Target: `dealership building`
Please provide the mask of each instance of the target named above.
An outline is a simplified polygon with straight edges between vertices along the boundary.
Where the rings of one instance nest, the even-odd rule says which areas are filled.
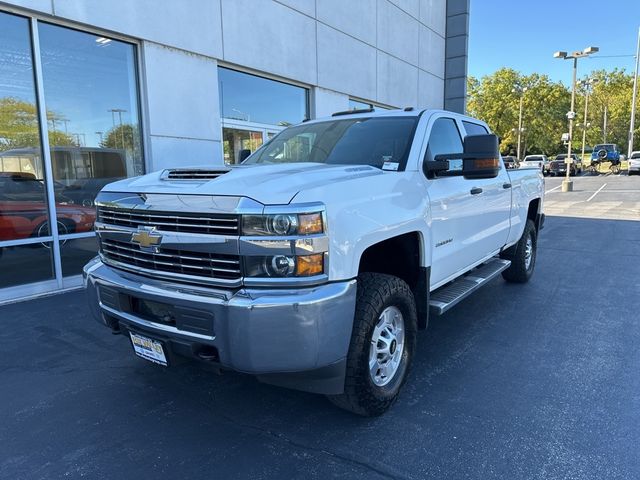
[[[288,125],[350,109],[421,107],[465,111],[469,0],[18,0],[0,2],[0,303],[81,286],[81,267],[96,254],[94,196],[107,182],[169,167],[237,164],[241,150],[254,150]]]

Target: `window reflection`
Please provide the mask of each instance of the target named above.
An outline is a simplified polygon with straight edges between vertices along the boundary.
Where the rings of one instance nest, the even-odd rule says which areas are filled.
[[[252,131],[225,127],[223,130],[223,142],[224,160],[225,164],[235,164],[240,163],[240,155],[243,149],[252,153],[258,149],[263,143],[262,131]]]
[[[0,12],[0,212],[0,241],[9,241],[38,236],[43,229],[48,228],[48,218],[44,170],[40,152],[40,140],[36,100],[33,64],[31,53],[29,21],[25,18]]]
[[[0,247],[0,289],[20,285],[41,281],[50,280],[54,278],[54,272],[51,252],[52,242],[39,242],[31,244],[18,246]]]
[[[218,70],[218,75],[220,98],[220,106],[223,118],[246,122],[286,126],[299,123],[308,117],[308,90],[304,88],[229,69],[221,67]]]
[[[68,224],[67,231],[73,233],[91,230],[83,224],[86,217],[94,214],[93,201],[102,187],[114,181],[143,173],[143,161],[139,125],[134,45],[45,23],[39,23],[39,31],[43,71],[43,87],[45,102],[49,111],[47,120],[53,175],[57,190],[75,206],[76,213],[82,216],[83,222],[70,221],[70,215],[58,207],[58,219]]]

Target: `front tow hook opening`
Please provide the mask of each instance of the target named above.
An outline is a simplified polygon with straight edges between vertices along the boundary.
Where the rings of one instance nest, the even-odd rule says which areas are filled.
[[[198,349],[197,354],[198,358],[205,361],[210,362],[219,362],[219,357],[218,352],[216,348],[211,346],[203,345]]]

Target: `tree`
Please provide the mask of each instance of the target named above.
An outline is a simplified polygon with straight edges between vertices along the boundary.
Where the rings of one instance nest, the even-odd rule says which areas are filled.
[[[100,145],[104,148],[122,149],[131,152],[139,151],[140,147],[140,136],[137,127],[131,124],[121,124],[109,130]]]
[[[35,104],[11,97],[4,97],[0,99],[0,150],[7,150],[17,148],[40,148],[40,139],[37,110]],[[54,128],[49,130],[49,141],[51,145],[73,145],[73,140],[71,136]],[[62,117],[48,110],[47,114],[48,120],[53,119],[60,120]]]
[[[566,129],[566,113],[570,107],[570,93],[562,84],[553,82],[545,75],[536,74],[524,75],[510,68],[504,68],[480,79],[470,77],[468,83],[468,113],[487,122],[491,128],[501,139],[501,151],[506,154],[512,154],[516,152],[520,94],[519,89],[526,87],[523,100],[523,114],[522,155],[529,153],[541,153],[548,154],[557,153],[562,148],[561,135]]]

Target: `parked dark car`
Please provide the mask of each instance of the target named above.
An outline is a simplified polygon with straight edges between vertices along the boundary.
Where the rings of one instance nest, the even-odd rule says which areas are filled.
[[[518,167],[518,163],[515,157],[513,156],[503,156],[503,161],[507,169],[517,169]]]
[[[550,175],[566,175],[567,167],[567,154],[558,154],[555,159],[550,162],[549,171]],[[573,176],[577,174],[582,172],[583,165],[580,157],[576,154],[571,154],[571,158],[569,166],[570,170],[570,175]]]

